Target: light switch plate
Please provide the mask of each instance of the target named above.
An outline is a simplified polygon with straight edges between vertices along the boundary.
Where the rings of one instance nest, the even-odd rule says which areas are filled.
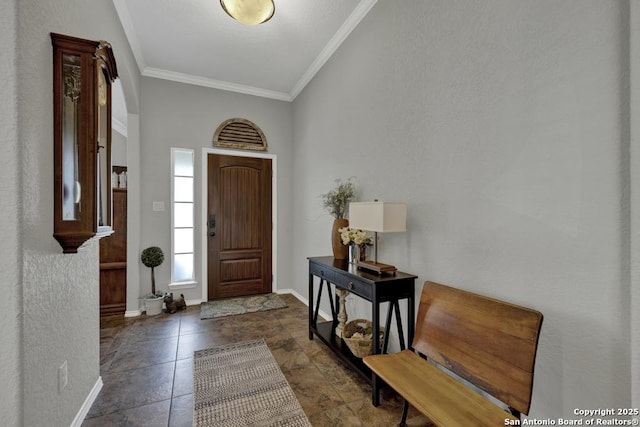
[[[153,204],[153,211],[159,212],[165,210],[164,203],[163,201],[154,201]]]

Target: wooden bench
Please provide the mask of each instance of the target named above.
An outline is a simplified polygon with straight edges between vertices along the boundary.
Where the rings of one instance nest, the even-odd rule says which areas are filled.
[[[373,355],[364,358],[364,363],[371,368],[374,382],[381,379],[406,399],[400,426],[405,426],[409,403],[438,426],[451,427],[509,426],[506,420],[520,420],[520,413],[528,414],[531,400],[535,359],[539,334],[543,317],[540,312],[432,282],[425,282],[421,296],[416,323],[416,332],[411,348],[398,353]],[[466,381],[504,404],[504,409],[490,398],[471,387]],[[455,379],[439,368],[445,368],[464,380]]]

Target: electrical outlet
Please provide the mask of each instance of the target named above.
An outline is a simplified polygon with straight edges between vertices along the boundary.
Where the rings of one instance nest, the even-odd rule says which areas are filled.
[[[67,385],[68,381],[68,367],[66,359],[61,366],[59,368],[58,372],[58,376],[59,392],[62,392]]]
[[[164,206],[164,202],[162,201],[153,201],[152,208],[153,211],[159,212],[164,211],[165,207]]]

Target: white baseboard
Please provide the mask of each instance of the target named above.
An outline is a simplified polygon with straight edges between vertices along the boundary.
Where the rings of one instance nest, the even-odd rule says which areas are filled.
[[[307,298],[303,297],[303,296],[293,289],[280,289],[282,290],[277,290],[276,293],[281,294],[290,294],[294,296],[304,304],[308,307],[309,306],[309,302]],[[320,309],[319,311],[319,315],[323,317],[325,319],[331,319],[332,317],[331,315],[327,313]]]
[[[291,288],[287,288],[289,289],[279,289],[275,291],[275,293],[280,294],[290,294],[294,296],[306,305],[308,306],[308,300],[305,298],[295,290]]]
[[[82,424],[92,405],[96,399],[103,386],[103,382],[101,377],[99,376],[95,384],[87,397],[84,402],[76,416],[71,424],[71,427],[81,427]]]
[[[139,310],[128,310],[124,313],[124,317],[135,317],[140,316],[142,315],[142,311],[138,309]]]

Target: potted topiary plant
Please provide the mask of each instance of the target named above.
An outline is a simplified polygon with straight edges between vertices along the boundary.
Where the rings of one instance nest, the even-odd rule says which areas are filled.
[[[156,290],[154,269],[162,264],[164,260],[164,255],[162,249],[156,246],[152,246],[143,250],[141,254],[141,262],[147,267],[151,268],[151,282],[152,286],[151,293],[144,296],[146,312],[147,315],[156,315],[162,313],[162,308],[164,293]]]

